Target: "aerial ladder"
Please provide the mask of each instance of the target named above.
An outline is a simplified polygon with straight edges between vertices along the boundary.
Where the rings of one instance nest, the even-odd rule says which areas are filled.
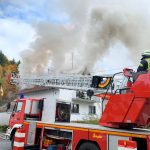
[[[11,73],[8,78],[9,78],[10,85],[11,84],[22,84],[38,86],[43,86],[48,87],[65,89],[76,90],[86,91],[89,90],[97,91],[98,90],[102,92],[103,90],[103,92],[108,88],[106,87],[110,84],[112,77],[112,75],[93,76],[91,75],[72,75],[64,74],[54,75],[40,76],[30,77],[32,76],[21,77],[17,74],[15,73]]]

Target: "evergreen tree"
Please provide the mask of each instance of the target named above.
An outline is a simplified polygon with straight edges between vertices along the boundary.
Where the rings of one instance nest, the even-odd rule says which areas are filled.
[[[16,64],[17,64],[18,67],[21,63],[20,59]]]
[[[6,56],[4,55],[2,51],[0,51],[0,65],[2,66],[6,66],[4,65],[8,64],[8,60]]]
[[[15,63],[16,65],[15,59],[13,58],[14,59],[9,62],[14,65]]]

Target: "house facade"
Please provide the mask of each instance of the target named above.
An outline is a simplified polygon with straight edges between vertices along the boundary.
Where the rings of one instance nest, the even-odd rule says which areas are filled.
[[[101,109],[101,101],[100,99],[95,97],[92,99],[88,98],[84,93],[80,94],[76,91],[72,90],[61,89],[57,89],[45,87],[34,87],[34,88],[22,90],[18,93],[23,94],[24,94],[25,97],[30,98],[43,98],[45,99],[44,102],[43,116],[42,121],[49,122],[54,122],[55,120],[54,116],[56,115],[56,108],[57,103],[64,103],[69,104],[71,108],[70,117],[70,121],[75,121],[86,120],[90,118],[99,118],[101,114],[102,110]]]

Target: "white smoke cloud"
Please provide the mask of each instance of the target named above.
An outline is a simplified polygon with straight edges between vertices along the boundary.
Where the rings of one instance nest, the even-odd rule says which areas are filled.
[[[88,27],[87,34],[85,37],[86,42],[85,43],[85,49],[82,51],[84,55],[84,60],[86,68],[88,68],[90,72],[91,71],[96,61],[101,57],[101,58],[108,52],[109,48],[113,47],[116,43],[121,43],[128,49],[131,54],[134,61],[138,60],[137,59],[137,56],[140,54],[141,50],[150,48],[149,38],[148,38],[150,34],[150,28],[149,23],[143,16],[138,14],[130,13],[126,11],[118,9],[110,9],[110,7],[98,7],[100,8],[95,8],[91,11],[91,15],[89,19],[89,23]]]
[[[48,66],[50,61],[52,61],[52,63],[53,69],[54,67],[56,71],[62,71],[62,70],[70,68],[70,60],[68,63],[66,60],[68,53],[72,53],[76,49],[80,48],[82,36],[83,29],[85,28],[84,25],[87,19],[87,13],[89,4],[88,0],[83,0],[82,2],[79,0],[75,1],[63,0],[63,3],[61,0],[59,4],[60,9],[63,13],[68,15],[69,21],[65,22],[62,24],[52,23],[42,22],[35,24],[34,25],[35,30],[36,29],[38,37],[37,38],[31,45],[30,50],[26,50],[21,53],[22,58],[23,62],[20,68],[21,68],[21,72],[26,74],[33,73],[39,73],[39,74],[43,73]]]
[[[134,61],[136,60],[140,53],[144,49],[150,49],[149,39],[150,31],[150,27],[147,18],[149,14],[148,10],[145,11],[146,15],[142,12],[145,5],[141,9],[138,5],[141,1],[133,2],[128,4],[125,2],[117,0],[111,1],[106,0],[105,2],[101,1],[93,4],[104,4],[97,7],[93,6],[92,1],[82,0],[84,1],[76,0],[78,1],[70,0],[62,0],[58,2],[59,11],[67,15],[68,17],[68,21],[61,24],[42,22],[38,23],[34,26],[37,32],[37,38],[32,44],[31,42],[30,50],[22,52],[23,62],[21,66],[23,73],[43,73],[47,68],[50,62],[52,62],[52,66],[58,71],[67,70],[71,67],[71,59],[68,58],[69,54],[71,57],[72,51],[74,54],[74,70],[77,71],[81,70],[84,71],[85,69],[90,73],[95,63],[102,58],[105,57],[109,49],[118,43],[120,43],[126,47],[130,53]],[[112,58],[112,62],[116,58]]]
[[[39,72],[40,73],[44,72],[48,65],[50,60],[52,60],[53,67],[57,70],[61,70],[64,66],[63,67],[65,60],[65,55],[73,49],[75,45],[77,46],[79,42],[80,39],[76,36],[80,34],[79,33],[77,34],[78,31],[77,28],[70,28],[70,26],[65,26],[55,25],[49,24],[41,23],[36,26],[37,32],[37,33],[39,36],[33,44],[32,42],[31,50],[25,51],[22,52],[23,64],[23,70],[27,72],[25,73],[31,73],[29,72],[35,73]],[[40,69],[41,70],[40,72],[38,70]],[[32,69],[33,67],[34,69],[34,70]]]

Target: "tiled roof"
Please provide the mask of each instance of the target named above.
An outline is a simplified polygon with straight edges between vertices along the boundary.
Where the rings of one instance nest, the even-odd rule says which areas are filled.
[[[45,91],[46,90],[53,89],[48,87],[42,86],[35,86],[35,87],[28,89],[23,89],[18,92],[18,94],[23,93],[23,94],[28,93],[36,92],[41,91]]]

